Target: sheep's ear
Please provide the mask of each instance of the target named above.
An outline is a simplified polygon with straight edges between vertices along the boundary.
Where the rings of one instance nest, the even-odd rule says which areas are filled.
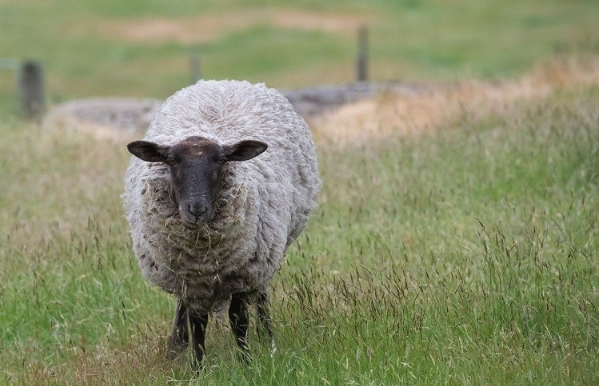
[[[142,160],[148,162],[166,162],[166,161],[170,147],[168,146],[162,146],[152,142],[139,140],[141,141],[134,141],[128,144],[127,147],[130,153],[131,153]]]
[[[245,161],[253,158],[264,152],[268,146],[267,144],[259,141],[249,140],[245,140],[232,145],[227,145],[223,146],[223,150],[225,157],[225,161]]]

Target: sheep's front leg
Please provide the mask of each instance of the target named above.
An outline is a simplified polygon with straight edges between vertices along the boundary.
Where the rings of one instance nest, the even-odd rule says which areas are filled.
[[[178,355],[180,353],[184,351],[188,344],[189,339],[188,322],[188,312],[186,307],[179,301],[177,301],[176,312],[173,324],[173,327],[168,346],[168,355],[170,359],[175,359]]]
[[[256,304],[258,321],[257,331],[260,338],[263,339],[267,338],[271,345],[272,352],[274,352],[276,348],[275,345],[272,321],[270,314],[269,302],[268,293],[259,293]]]
[[[232,297],[229,309],[229,316],[231,327],[234,333],[237,342],[241,350],[243,358],[246,362],[250,359],[249,354],[249,349],[247,345],[247,340],[249,321],[249,316],[248,307],[245,298],[242,294],[234,294]]]
[[[205,334],[206,328],[208,321],[208,314],[204,314],[198,315],[190,311],[189,316],[192,335],[192,344],[194,351],[197,363],[195,364],[198,369],[201,368],[204,354],[205,352]]]

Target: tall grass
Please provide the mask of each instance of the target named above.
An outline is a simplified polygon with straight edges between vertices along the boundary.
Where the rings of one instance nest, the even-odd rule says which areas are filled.
[[[599,382],[599,299],[596,254],[599,249],[598,187],[599,153],[599,88],[589,85],[506,107],[486,114],[465,110],[460,120],[438,130],[437,135],[416,137],[399,136],[365,142],[359,147],[320,147],[319,159],[324,185],[319,207],[303,237],[290,249],[287,260],[276,280],[272,296],[278,347],[273,354],[251,334],[253,361],[249,367],[235,360],[235,344],[226,325],[210,324],[206,369],[196,378],[185,359],[171,364],[164,357],[174,300],[143,283],[131,250],[127,227],[121,213],[119,195],[127,159],[124,147],[83,136],[44,131],[15,122],[0,123],[0,179],[5,182],[0,201],[0,302],[1,318],[0,384],[232,384],[510,384],[589,385]]]

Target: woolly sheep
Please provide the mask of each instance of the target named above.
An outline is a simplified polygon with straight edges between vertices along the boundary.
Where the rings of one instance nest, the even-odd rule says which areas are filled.
[[[204,337],[209,314],[220,310],[229,302],[229,320],[244,358],[249,358],[247,342],[248,316],[248,303],[256,302],[259,331],[272,341],[273,336],[268,301],[270,283],[286,250],[303,230],[314,207],[316,196],[321,186],[313,143],[307,125],[280,93],[263,85],[237,81],[201,81],[194,85],[183,89],[166,100],[153,119],[143,141],[132,141],[127,147],[133,155],[125,179],[124,207],[130,224],[134,250],[144,279],[177,297],[177,306],[169,346],[169,355],[172,359],[187,346],[190,334],[197,363],[201,364],[205,350]]]

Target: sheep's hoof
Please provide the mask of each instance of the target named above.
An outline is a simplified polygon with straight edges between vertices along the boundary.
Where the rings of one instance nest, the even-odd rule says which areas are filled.
[[[199,359],[195,357],[194,356],[191,360],[191,369],[193,373],[195,376],[199,376],[202,371],[204,368],[204,363],[203,359]]]

